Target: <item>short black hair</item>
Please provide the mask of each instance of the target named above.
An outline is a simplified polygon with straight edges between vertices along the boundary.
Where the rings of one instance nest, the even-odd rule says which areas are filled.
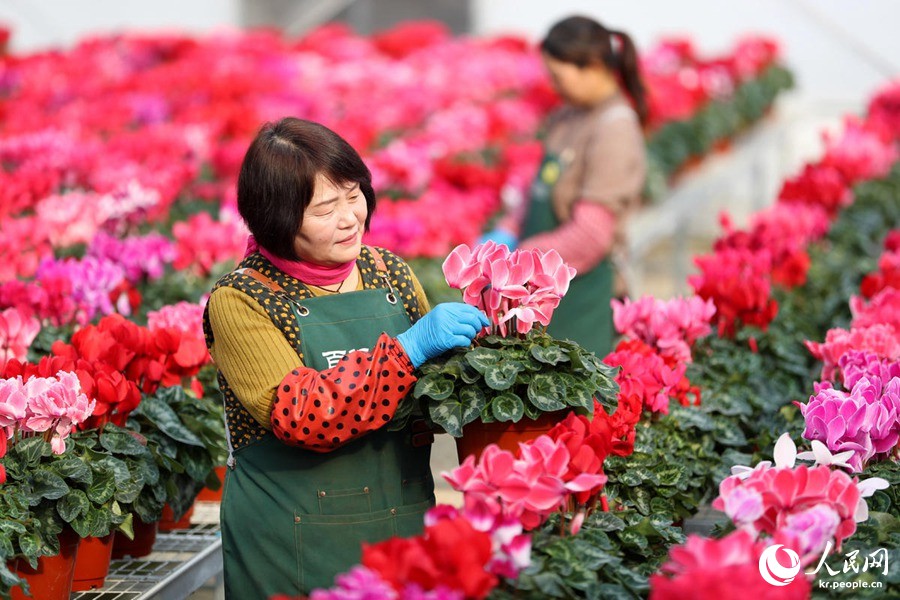
[[[367,232],[375,206],[375,195],[371,183],[371,173],[355,149],[335,132],[318,123],[287,116],[275,123],[266,123],[250,145],[242,163],[237,185],[237,202],[238,210],[258,244],[276,256],[288,260],[300,260],[294,249],[295,237],[302,223],[303,215],[313,196],[316,178],[320,173],[337,185],[357,183],[366,199],[368,213],[364,227]]]

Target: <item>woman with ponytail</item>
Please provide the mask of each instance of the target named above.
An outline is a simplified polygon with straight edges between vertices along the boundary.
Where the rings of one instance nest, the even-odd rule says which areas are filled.
[[[634,43],[626,33],[609,29],[592,19],[576,15],[555,23],[541,43],[542,56],[553,85],[566,104],[549,116],[544,128],[544,158],[526,199],[503,217],[496,228],[483,238],[524,248],[555,249],[578,273],[555,315],[549,330],[555,337],[573,340],[602,357],[610,351],[613,335],[610,299],[625,292],[621,277],[615,276],[624,266],[623,222],[639,204],[644,182],[646,161],[643,128],[648,113]]]

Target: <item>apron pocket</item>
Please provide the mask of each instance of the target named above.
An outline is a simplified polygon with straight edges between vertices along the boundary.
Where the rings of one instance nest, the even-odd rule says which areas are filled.
[[[356,487],[347,489],[323,489],[317,491],[317,496],[320,515],[341,515],[371,513],[371,495],[368,487]]]
[[[361,546],[362,542],[373,543],[388,539],[395,534],[394,522],[399,509],[387,509],[363,514],[335,515],[317,515],[294,513],[294,537],[300,590],[307,595],[313,588],[332,587],[335,575],[347,571],[361,560]]]

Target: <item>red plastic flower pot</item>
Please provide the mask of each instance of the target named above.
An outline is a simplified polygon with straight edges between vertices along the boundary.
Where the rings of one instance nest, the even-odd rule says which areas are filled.
[[[68,600],[71,594],[73,578],[80,539],[73,531],[67,529],[59,535],[60,547],[60,554],[53,556],[44,556],[39,559],[36,569],[32,569],[25,560],[19,559],[10,565],[19,575],[27,580],[30,588],[30,596],[25,594],[20,587],[15,587],[11,592],[11,599],[16,600],[22,600],[29,598],[44,600]]]
[[[81,540],[75,567],[75,573],[72,586],[72,591],[84,591],[102,587],[109,572],[111,559],[115,536],[115,531],[103,537],[88,537]]]

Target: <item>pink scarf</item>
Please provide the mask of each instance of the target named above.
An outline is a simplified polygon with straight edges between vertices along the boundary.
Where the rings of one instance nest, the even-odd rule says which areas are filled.
[[[283,259],[273,255],[265,249],[258,245],[253,235],[249,235],[244,257],[248,256],[254,252],[258,252],[266,258],[278,269],[304,283],[316,286],[331,285],[343,282],[349,275],[357,261],[350,261],[346,263],[334,266],[321,265],[306,261],[292,261]]]

